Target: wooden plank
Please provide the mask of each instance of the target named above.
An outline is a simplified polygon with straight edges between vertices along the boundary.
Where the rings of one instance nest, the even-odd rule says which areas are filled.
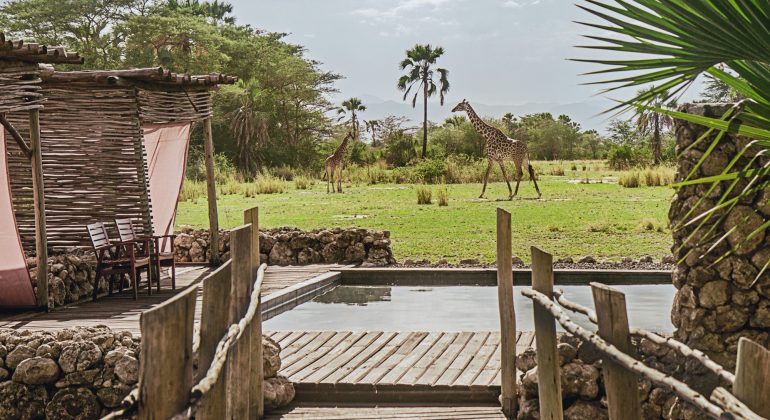
[[[287,337],[293,333],[294,332],[288,331],[270,331],[272,332],[267,332],[267,335],[273,340],[280,345],[280,342]]]
[[[202,312],[200,334],[198,380],[206,375],[207,371],[213,360],[218,343],[226,333],[229,327],[231,284],[231,260],[208,276],[203,282]],[[218,420],[226,412],[227,402],[227,391],[226,380],[220,379],[202,399],[201,406],[195,418]],[[226,368],[219,378],[227,378]]]
[[[251,225],[245,225],[234,229],[230,233],[232,288],[229,324],[237,323],[245,316],[247,312],[254,280],[251,253]],[[258,379],[251,376],[251,356],[252,340],[251,329],[247,329],[241,333],[240,338],[230,352],[227,361],[228,380],[227,391],[229,397],[228,406],[228,417],[237,418],[250,418],[252,405],[251,396],[251,381]]]
[[[442,333],[441,337],[434,344],[431,348],[410,367],[403,374],[397,383],[404,384],[414,385],[436,361],[440,359],[449,346],[456,338],[459,333]]]
[[[279,342],[281,349],[281,358],[284,362],[284,366],[287,358],[296,352],[300,350],[309,342],[315,339],[322,332],[315,332],[311,331],[307,332],[298,331],[296,332],[292,332],[284,339]]]
[[[601,338],[613,345],[620,351],[635,357],[635,351],[631,342],[624,294],[610,287],[596,283],[591,283],[592,292],[598,321],[598,333]],[[625,369],[608,358],[603,358],[603,374],[608,402],[608,410],[610,418],[641,419],[641,409],[638,394],[637,378],[635,374]]]
[[[392,333],[393,337],[373,355],[369,356],[366,360],[338,382],[349,383],[356,383],[368,375],[371,370],[376,368],[381,365],[394,353],[403,346],[405,346],[408,339],[411,335],[408,333],[401,332],[399,333]]]
[[[263,361],[262,328],[262,318],[261,291],[257,295],[257,309],[251,325],[251,339],[252,341],[250,351],[251,386],[249,391],[250,395],[250,413],[258,419],[261,419],[264,415],[264,411],[263,388],[264,384]],[[251,226],[250,233],[250,255],[248,256],[252,270],[251,275],[252,282],[256,281],[260,264],[259,237],[258,208],[255,207],[244,211],[244,223]],[[261,288],[264,281],[264,277],[259,287]]]
[[[204,149],[207,185],[207,194],[209,225],[209,241],[211,251],[210,262],[213,266],[219,263],[218,253],[219,233],[218,215],[216,193],[216,185],[214,167],[214,150],[212,124],[211,117],[204,119]]]
[[[244,210],[244,224],[250,224],[253,226],[251,238],[251,246],[253,251],[251,254],[252,262],[256,276],[256,271],[260,265],[260,260],[259,229],[259,207],[254,207],[249,209]]]
[[[488,336],[478,352],[473,357],[471,361],[466,368],[455,381],[454,385],[459,386],[471,386],[487,364],[491,358],[493,358],[499,343],[500,332],[491,332]]]
[[[317,367],[310,368],[315,372],[301,379],[302,382],[318,383],[323,382],[329,382],[334,383],[334,381],[327,381],[326,378],[333,373],[341,369],[349,362],[365,349],[383,333],[380,332],[367,332],[357,338],[351,336],[351,344],[343,351],[340,350],[344,347],[340,346],[328,355],[330,357],[325,360],[322,359],[317,362]]]
[[[43,172],[42,150],[39,113],[38,109],[29,110],[30,144],[32,151],[32,156],[30,161],[32,168],[33,199],[35,228],[35,246],[37,266],[37,293],[36,298],[38,307],[48,310],[49,306],[48,279],[48,256],[47,233],[45,206],[45,192]]]
[[[331,338],[316,349],[301,356],[301,359],[287,368],[284,372],[288,376],[294,381],[294,375],[301,375],[303,370],[314,363],[319,359],[327,355],[331,351],[346,340],[346,339],[354,333],[348,332],[341,332],[333,334]]]
[[[285,357],[283,351],[281,352],[282,366],[283,371],[285,372],[295,363],[303,359],[308,354],[313,352],[337,335],[337,333],[332,331],[325,331],[323,332],[307,332],[301,337],[291,346],[285,349],[286,355]]]
[[[474,334],[471,332],[460,332],[439,358],[433,361],[426,371],[413,383],[417,384],[434,385],[455,360]]]
[[[501,344],[498,344],[484,367],[471,385],[478,386],[489,386],[501,371]]]
[[[395,367],[408,355],[424,341],[429,340],[435,340],[435,336],[428,338],[429,334],[424,332],[415,332],[409,334],[406,341],[382,363],[368,372],[365,377],[361,378],[358,382],[371,383],[378,383]]]
[[[534,313],[535,335],[537,343],[537,364],[539,413],[542,419],[554,419],[559,420],[563,419],[562,398],[559,361],[557,351],[556,325],[555,320],[549,311],[536,304],[532,306]],[[532,260],[532,288],[552,299],[554,282],[553,271],[553,259],[551,255],[532,246],[531,250]]]
[[[397,384],[404,373],[408,370],[430,350],[436,342],[438,342],[444,334],[442,333],[431,332],[411,351],[394,366],[388,370],[385,376],[376,383],[379,384]]]
[[[190,391],[193,383],[192,356],[193,326],[196,296],[196,289],[189,288],[164,304],[142,314],[140,320],[142,332],[140,367],[139,402],[138,417],[142,419],[169,418],[185,408],[189,400]]]
[[[739,339],[735,381],[733,385],[733,394],[749,408],[757,414],[765,418],[770,418],[770,402],[767,398],[770,394],[770,360],[770,351],[759,344],[743,337]]]
[[[515,377],[516,337],[516,324],[513,303],[512,245],[511,216],[505,209],[497,208],[497,272],[498,298],[501,332],[501,342],[500,346],[502,374],[501,393],[501,404],[504,413],[509,416],[514,416],[517,411],[517,393]]]
[[[479,333],[474,333],[460,353],[442,374],[434,384],[441,386],[446,386],[453,385],[455,381],[463,372],[470,363],[473,358],[479,351],[489,335],[488,331]]]
[[[433,407],[427,406],[374,406],[304,407],[300,405],[287,409],[277,411],[269,416],[268,419],[285,419],[289,420],[298,419],[349,420],[409,419],[422,420],[433,420],[444,419],[448,420],[471,419],[496,419],[501,420],[506,418],[498,407],[492,406],[437,406]]]
[[[398,333],[393,332],[385,332],[381,333],[377,333],[377,338],[369,344],[353,358],[348,361],[344,366],[341,366],[334,370],[331,374],[324,378],[324,382],[337,383],[360,367],[364,365],[389,343]]]

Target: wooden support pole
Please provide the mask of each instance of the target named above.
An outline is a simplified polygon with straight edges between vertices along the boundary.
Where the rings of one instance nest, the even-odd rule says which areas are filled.
[[[217,345],[228,330],[229,326],[231,295],[231,261],[228,261],[218,269],[203,280],[202,309],[201,313],[198,380],[205,376],[209,367],[214,359]],[[196,414],[196,419],[207,420],[214,420],[230,417],[226,415],[227,405],[226,381],[221,379],[213,385],[210,392],[204,396],[201,402],[201,408]],[[227,373],[226,369],[220,378],[226,378]]]
[[[251,256],[252,249],[251,244],[251,225],[244,225],[232,230],[230,235],[232,270],[232,279],[230,324],[238,323],[247,313],[252,289],[255,279]],[[245,419],[256,417],[256,412],[252,417],[251,408],[251,385],[252,381],[251,370],[251,352],[252,342],[251,329],[247,328],[243,333],[231,352],[227,362],[229,406],[230,418]]]
[[[536,342],[539,410],[541,419],[563,419],[563,412],[559,362],[557,350],[556,322],[551,313],[540,305],[534,304],[534,319]],[[531,250],[532,260],[532,288],[552,299],[554,282],[553,267],[553,256],[532,246]]]
[[[42,154],[40,128],[39,110],[35,109],[29,111],[30,131],[30,139],[32,154],[31,163],[34,204],[36,243],[37,273],[37,305],[42,308],[48,310],[49,306],[48,295],[47,233],[46,226],[44,181],[43,177]]]
[[[197,293],[197,287],[191,287],[161,305],[142,313],[140,317],[140,325],[142,338],[141,345],[138,419],[167,419],[182,411],[188,404],[193,381],[193,353],[192,349],[194,317]]]
[[[635,352],[631,342],[624,294],[614,289],[602,284],[591,282],[591,286],[597,316],[599,336],[625,354],[635,357]],[[641,411],[638,392],[637,377],[633,372],[629,371],[609,358],[603,358],[603,372],[609,408],[609,419],[641,419]]]
[[[739,339],[735,380],[733,387],[733,394],[750,409],[760,416],[770,419],[770,351],[752,340],[743,337]]]
[[[263,360],[262,331],[262,315],[261,296],[260,294],[256,313],[251,325],[252,344],[251,349],[251,377],[250,400],[250,412],[258,419],[264,418],[264,404],[263,391],[264,383]],[[244,211],[244,224],[251,224],[251,243],[252,277],[252,283],[256,280],[257,272],[260,266],[259,235],[259,217],[258,206]]]
[[[16,129],[6,118],[6,113],[0,113],[0,123],[16,142],[19,147],[23,153],[28,159],[32,159],[32,151],[30,147],[24,140],[20,133]]]
[[[516,352],[516,327],[513,303],[512,245],[511,228],[511,214],[498,207],[497,212],[497,272],[498,298],[501,332],[501,403],[504,414],[510,418],[514,418],[517,413],[517,399],[515,362]]]
[[[216,184],[214,166],[214,154],[213,135],[211,117],[204,119],[204,150],[206,171],[208,204],[210,231],[209,241],[210,257],[210,265],[219,265],[218,251],[219,241],[219,230],[216,191]]]

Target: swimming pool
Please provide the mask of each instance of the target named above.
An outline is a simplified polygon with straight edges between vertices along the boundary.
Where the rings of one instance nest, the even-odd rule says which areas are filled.
[[[446,332],[465,331],[490,331],[499,330],[499,319],[496,287],[484,286],[439,286],[421,287],[399,286],[354,286],[343,285],[264,322],[264,329],[274,331],[299,330],[332,331],[442,331]],[[676,289],[671,285],[631,285],[614,287],[625,293],[629,315],[629,322],[633,326],[660,332],[671,332],[670,310]],[[514,287],[514,295],[517,329],[521,331],[533,331],[532,301],[520,295],[521,287]],[[593,302],[590,286],[561,286],[568,300],[593,308]],[[572,318],[580,325],[590,327],[590,323],[582,316],[575,314]]]

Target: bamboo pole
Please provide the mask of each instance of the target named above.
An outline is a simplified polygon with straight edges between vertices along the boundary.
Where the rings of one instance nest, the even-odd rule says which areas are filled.
[[[538,385],[538,396],[540,407],[540,419],[563,419],[562,395],[561,391],[560,370],[557,349],[556,325],[553,316],[545,309],[538,305],[533,304],[536,342]],[[552,256],[532,246],[531,250],[532,258],[532,288],[552,299],[553,289],[554,281]]]
[[[34,205],[37,269],[37,305],[42,308],[48,310],[49,306],[48,293],[47,235],[46,228],[45,201],[40,130],[39,109],[34,109],[29,111],[30,133],[30,140],[32,152],[31,164],[32,166],[32,179],[34,199]]]
[[[716,387],[711,395],[710,400],[720,407],[728,414],[733,417],[722,416],[728,418],[747,420],[764,420],[767,418],[759,416],[755,413],[736,397],[728,392],[724,387]]]
[[[622,352],[633,357],[635,352],[630,335],[624,294],[610,287],[597,283],[590,283],[596,310],[598,325],[598,333],[601,338],[613,345]],[[636,375],[612,360],[607,360],[603,367],[603,373],[608,402],[609,418],[614,419],[641,419],[641,409],[639,401],[637,379]]]
[[[218,255],[219,237],[219,230],[216,191],[216,185],[214,167],[214,153],[212,124],[211,117],[204,119],[204,146],[207,186],[207,191],[210,231],[209,241],[210,257],[210,265],[218,265],[219,261]]]
[[[770,394],[770,360],[770,351],[752,340],[743,337],[739,339],[735,381],[733,385],[733,393],[736,397],[757,414],[765,418],[770,418],[770,402],[768,398]]]
[[[516,343],[516,327],[513,303],[512,247],[511,228],[511,214],[498,207],[497,212],[497,270],[498,298],[501,332],[501,403],[504,414],[510,418],[515,417],[517,410],[515,371]]]
[[[255,318],[250,326],[252,339],[251,354],[251,376],[250,399],[250,412],[258,419],[264,418],[264,402],[263,393],[264,383],[263,360],[262,329],[262,320],[261,291],[257,291],[257,307]],[[260,266],[259,243],[259,212],[258,206],[244,211],[244,224],[251,224],[251,259],[254,273],[252,277],[257,279],[257,272]]]

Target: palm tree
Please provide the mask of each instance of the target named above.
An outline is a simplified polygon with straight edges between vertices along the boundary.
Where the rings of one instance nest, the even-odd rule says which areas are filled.
[[[639,107],[636,112],[635,119],[637,130],[641,136],[646,136],[651,135],[650,149],[652,153],[654,166],[660,164],[662,158],[661,135],[663,130],[673,127],[674,119],[668,115],[655,111],[654,109],[672,106],[664,104],[665,99],[670,96],[667,91],[663,91],[652,97],[646,104],[646,108]],[[636,95],[642,95],[645,91],[639,91]],[[655,90],[654,85],[646,90]]]
[[[256,80],[251,79],[247,81],[240,80],[237,85],[232,88],[232,94],[235,100],[234,109],[226,114],[229,124],[229,128],[235,140],[238,153],[236,158],[239,167],[247,173],[255,173],[257,169],[259,148],[269,142],[269,122],[268,115],[262,110],[260,98],[262,92]]]
[[[373,147],[377,147],[376,137],[377,131],[380,127],[381,125],[381,121],[379,120],[368,120],[366,121],[365,122],[365,126],[367,130],[371,133],[372,139],[372,145]]]
[[[340,116],[339,120],[344,119],[349,112],[350,116],[349,122],[351,125],[351,130],[354,139],[357,139],[360,126],[357,116],[357,112],[362,112],[367,109],[359,98],[351,97],[341,103],[341,107],[336,110]]]
[[[427,102],[429,97],[434,95],[438,90],[440,97],[440,103],[443,107],[445,95],[449,90],[448,70],[440,68],[433,70],[432,65],[436,64],[437,59],[445,53],[442,47],[433,48],[430,44],[417,44],[411,49],[406,51],[407,58],[400,63],[400,70],[407,70],[407,74],[400,77],[397,85],[398,89],[404,91],[403,101],[406,99],[413,87],[418,86],[411,103],[414,108],[421,88],[422,88],[423,98],[423,112],[424,116],[423,129],[422,159],[426,157],[427,151],[428,122],[427,109]],[[434,79],[436,71],[439,76],[437,85]]]

